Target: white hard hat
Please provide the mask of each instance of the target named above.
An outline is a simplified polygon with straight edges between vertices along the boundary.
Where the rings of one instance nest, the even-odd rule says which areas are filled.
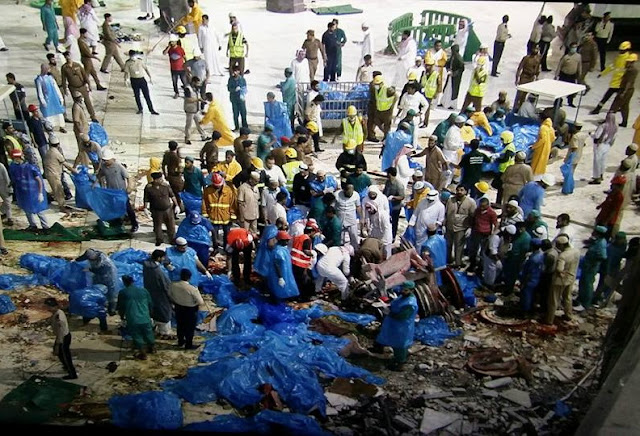
[[[171,42],[175,42],[179,41],[179,39],[178,35],[174,34],[171,34],[169,37],[169,41]]]
[[[314,248],[316,251],[323,255],[326,255],[328,251],[328,247],[325,244],[321,243],[319,244],[317,244]]]
[[[177,237],[179,238],[176,238],[175,242],[177,246],[183,246],[187,245],[187,243],[186,239],[182,237]]]
[[[518,201],[516,200],[509,200],[507,204],[514,207],[518,207],[519,205]]]
[[[511,225],[507,225],[504,229],[506,232],[507,233],[511,235],[515,235],[516,233],[516,228],[514,225],[510,224]]]
[[[110,160],[115,159],[115,155],[113,151],[107,148],[102,150],[102,160]]]
[[[552,174],[544,174],[541,178],[541,180],[545,185],[550,186],[554,186],[556,181],[555,178],[556,177]]]
[[[454,122],[457,123],[464,123],[466,121],[466,117],[462,116],[463,115],[459,115],[455,118]]]

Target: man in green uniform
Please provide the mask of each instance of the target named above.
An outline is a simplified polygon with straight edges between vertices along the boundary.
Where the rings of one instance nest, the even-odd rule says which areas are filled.
[[[366,190],[371,184],[371,180],[369,176],[364,171],[364,166],[361,164],[357,164],[355,173],[348,176],[347,180],[347,184],[351,184],[354,186],[354,190],[360,194]]]
[[[504,263],[503,272],[505,288],[503,295],[507,296],[513,293],[514,286],[525,260],[526,255],[530,248],[531,237],[527,231],[525,223],[521,222],[516,224],[516,234],[511,245],[511,249],[507,252]]]
[[[342,69],[342,49],[347,41],[346,35],[344,31],[338,26],[339,22],[338,19],[332,19],[333,23],[335,23],[335,28],[336,38],[339,44],[337,52],[337,56],[336,75],[338,79],[341,77]]]
[[[326,206],[324,213],[324,219],[321,224],[322,233],[325,237],[324,242],[328,247],[338,246],[338,247],[342,245],[342,224],[340,220],[336,215],[335,207],[331,206]]]
[[[288,113],[291,122],[292,130],[294,125],[294,118],[296,102],[296,82],[293,76],[292,68],[286,67],[284,73],[286,79],[276,86],[281,89],[283,102],[287,104]]]
[[[594,293],[594,287],[595,275],[600,271],[601,263],[607,259],[607,242],[605,237],[607,230],[606,226],[597,225],[594,230],[591,237],[591,243],[584,257],[579,284],[578,300],[584,309],[588,309],[592,306],[592,302]]]
[[[131,336],[135,347],[139,352],[135,358],[146,360],[147,356],[143,348],[146,344],[148,353],[155,353],[155,339],[153,333],[150,313],[153,308],[153,302],[149,293],[146,289],[137,287],[133,285],[134,281],[131,276],[127,275],[121,277],[125,288],[119,292],[117,306],[120,317],[126,321],[126,327],[128,332]]]

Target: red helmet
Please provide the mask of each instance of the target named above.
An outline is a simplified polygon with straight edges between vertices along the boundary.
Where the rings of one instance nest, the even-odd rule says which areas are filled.
[[[217,172],[212,174],[212,184],[213,186],[218,188],[222,186],[224,184],[224,180],[222,176],[218,173]]]
[[[278,232],[276,237],[278,241],[282,240],[290,240],[291,238],[291,236],[285,231],[281,231],[283,230],[279,231]]]

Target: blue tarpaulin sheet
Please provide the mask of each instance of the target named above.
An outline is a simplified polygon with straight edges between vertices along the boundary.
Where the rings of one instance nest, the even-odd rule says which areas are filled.
[[[447,339],[455,337],[463,333],[459,330],[452,331],[442,316],[432,316],[421,320],[417,324],[415,329],[414,338],[424,344],[431,346],[442,346]]]

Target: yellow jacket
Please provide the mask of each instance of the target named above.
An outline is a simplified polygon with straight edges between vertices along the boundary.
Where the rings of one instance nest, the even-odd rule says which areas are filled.
[[[632,144],[633,143],[640,145],[640,114],[636,119],[633,125],[634,133]],[[638,151],[636,154],[640,157],[640,147]]]
[[[489,123],[489,121],[484,112],[480,111],[476,112],[474,112],[470,117],[470,119],[474,121],[474,125],[480,127],[484,128],[491,137],[493,134],[492,128]]]
[[[235,192],[230,186],[225,184],[220,192],[212,185],[207,186],[203,192],[202,213],[208,216],[212,224],[229,224],[233,216],[237,216],[237,200]]]
[[[220,172],[225,174],[225,180],[229,183],[231,183],[234,177],[242,171],[241,165],[237,162],[235,157],[229,165],[224,161],[219,163],[213,168],[213,172]]]
[[[203,13],[201,7],[195,2],[194,5],[191,9],[189,13],[180,21],[180,24],[185,25],[192,22],[194,27],[194,31],[197,35],[200,25],[202,24],[202,17]]]
[[[551,145],[556,138],[551,118],[545,119],[541,125],[537,141],[531,147],[533,151],[531,166],[534,176],[545,174],[551,148]]]
[[[602,71],[601,75],[606,75],[612,72],[613,74],[610,83],[609,87],[616,89],[620,88],[621,83],[625,70],[627,59],[630,53],[624,53],[617,56],[613,63],[609,65]]]
[[[162,172],[162,158],[156,157],[151,157],[150,160],[150,168],[148,172],[147,173],[147,179],[148,183],[152,183],[152,181],[151,174],[157,172]]]
[[[77,22],[77,14],[79,6],[77,0],[60,0],[59,5],[61,9],[61,15],[64,17],[68,16],[75,22]],[[84,3],[82,1],[81,5]]]
[[[233,145],[235,138],[226,120],[222,109],[217,101],[215,100],[209,103],[207,111],[200,123],[202,125],[212,124],[214,129],[219,132],[222,136],[218,141],[218,146],[226,146]]]
[[[416,209],[421,201],[426,198],[430,190],[429,188],[425,188],[420,192],[414,192],[413,198],[407,203],[407,207],[414,210]]]
[[[466,125],[465,125],[461,127],[461,136],[464,142],[467,143],[476,138],[476,135],[474,130],[472,126]]]

